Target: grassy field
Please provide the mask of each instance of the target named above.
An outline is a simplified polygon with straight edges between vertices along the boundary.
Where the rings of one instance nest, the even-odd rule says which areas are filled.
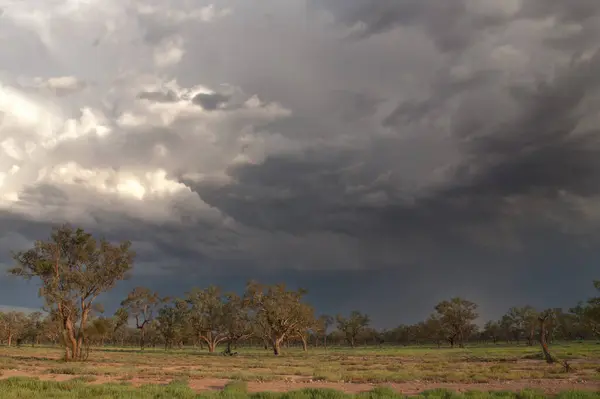
[[[473,390],[484,391],[517,391],[535,389],[550,395],[572,390],[600,391],[600,345],[592,343],[570,343],[551,347],[558,358],[569,359],[575,371],[566,374],[560,365],[549,365],[542,361],[538,347],[514,346],[486,346],[463,349],[400,347],[312,350],[307,353],[290,348],[281,357],[274,357],[268,350],[240,348],[238,356],[228,357],[192,349],[165,351],[152,348],[143,352],[130,348],[96,348],[86,363],[66,364],[60,361],[61,352],[59,348],[40,347],[0,348],[0,398],[29,397],[17,393],[43,388],[52,397],[194,397],[198,392],[205,396],[231,395],[231,388],[219,393],[231,381],[245,382],[249,391],[257,394],[264,391],[283,392],[294,390],[310,389],[293,395],[304,397],[343,397],[342,393],[317,389],[335,389],[351,394],[370,391],[380,385],[388,385],[389,389],[373,393],[371,397],[389,397],[390,392],[416,394],[425,391],[433,397],[446,397],[447,393],[430,390],[445,389],[460,392]],[[66,391],[58,384],[62,382],[74,387],[81,396],[62,396]],[[25,377],[34,377],[39,381],[21,380]],[[535,394],[525,391],[523,398]]]
[[[125,384],[108,384],[96,386],[87,385],[81,381],[61,382],[54,382],[42,381],[26,378],[13,378],[0,382],[0,394],[3,399],[29,398],[34,399],[58,398],[71,399],[77,398],[96,399],[120,398],[143,399],[149,398],[180,399],[204,398],[211,399],[244,399],[248,398],[265,399],[354,399],[405,398],[405,395],[386,387],[377,387],[370,391],[357,394],[350,394],[330,389],[306,389],[281,393],[271,392],[249,393],[243,383],[234,383],[227,386],[222,390],[214,392],[195,393],[185,382],[172,382],[164,386],[154,385],[146,385],[139,388],[134,388]],[[471,391],[462,394],[443,389],[424,391],[414,398],[441,399],[542,399],[551,397],[540,391],[528,390],[517,392],[504,391],[492,392]],[[557,399],[595,399],[600,398],[600,394],[596,392],[570,391],[551,396]]]

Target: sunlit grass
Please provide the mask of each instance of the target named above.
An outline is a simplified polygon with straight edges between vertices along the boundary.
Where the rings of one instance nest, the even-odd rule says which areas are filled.
[[[36,399],[48,398],[63,399],[81,398],[92,399],[122,398],[135,399],[155,398],[194,399],[204,398],[209,399],[229,398],[236,399],[243,399],[247,398],[260,399],[362,399],[406,398],[407,397],[387,387],[378,387],[368,392],[354,395],[328,389],[307,389],[281,393],[264,392],[260,393],[248,393],[246,385],[242,382],[234,382],[227,385],[223,390],[214,392],[196,393],[188,386],[186,380],[177,380],[165,385],[146,385],[136,388],[126,384],[116,384],[90,385],[79,379],[61,383],[45,381],[28,378],[10,378],[0,382],[0,397],[7,399],[25,398]],[[552,397],[533,390],[518,392],[486,392],[474,391],[459,393],[441,389],[423,391],[417,397],[425,399],[542,399]],[[556,399],[600,399],[600,393],[569,391],[557,394]]]
[[[347,348],[312,348],[305,354],[298,348],[286,348],[282,356],[276,357],[261,348],[238,348],[239,355],[233,357],[211,354],[196,348],[168,351],[150,348],[143,351],[133,348],[94,348],[88,363],[68,364],[61,361],[62,351],[57,347],[40,347],[2,348],[0,359],[0,370],[20,370],[25,375],[56,375],[109,377],[113,380],[127,381],[137,377],[151,382],[166,382],[176,379],[188,378],[192,379],[213,378],[246,381],[275,381],[279,380],[382,383],[420,381],[450,383],[473,383],[543,379],[559,380],[568,378],[589,381],[600,381],[600,345],[589,343],[554,343],[551,350],[557,357],[572,360],[574,372],[567,375],[559,365],[549,365],[539,358],[540,351],[539,347],[496,345],[473,346],[468,348],[398,347],[394,346]]]

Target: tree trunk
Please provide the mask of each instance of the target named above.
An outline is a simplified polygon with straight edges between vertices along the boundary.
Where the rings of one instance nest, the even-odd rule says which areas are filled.
[[[7,339],[7,346],[10,347],[12,343],[12,335],[13,334],[9,333]]]
[[[301,336],[300,338],[301,338],[303,349],[304,352],[307,352],[307,340],[305,336]]]
[[[553,357],[549,351],[546,340],[546,335],[545,324],[546,318],[542,317],[539,318],[540,326],[540,334],[539,338],[541,346],[543,351],[544,357],[547,363],[554,363],[555,361],[554,357]]]
[[[64,332],[65,347],[69,347],[65,354],[65,361],[68,361],[77,359],[77,341],[75,337],[74,326],[72,321],[69,316],[63,321],[64,325]]]
[[[145,347],[145,330],[143,325],[140,329],[140,349],[143,351]]]
[[[534,338],[535,328],[532,326],[530,330],[530,333],[528,339],[528,346],[533,346]]]
[[[281,350],[281,342],[283,341],[283,337],[279,337],[281,338],[273,338],[272,341],[272,347],[274,355],[277,356],[280,354]]]
[[[89,307],[82,306],[82,311],[79,329],[77,336],[76,347],[74,351],[75,355],[74,356],[75,360],[79,360],[80,361],[85,360],[84,355],[82,351],[85,338],[85,326],[86,326],[89,313]]]

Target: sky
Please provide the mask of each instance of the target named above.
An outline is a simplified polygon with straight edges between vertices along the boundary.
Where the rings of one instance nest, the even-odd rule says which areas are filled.
[[[111,240],[132,240],[137,256],[133,276],[102,298],[107,309],[114,308],[132,287],[145,285],[165,295],[181,295],[194,286],[220,285],[226,290],[242,290],[248,278],[309,289],[308,299],[320,313],[345,313],[355,309],[371,314],[375,326],[388,327],[424,319],[440,300],[459,295],[478,303],[481,318],[497,318],[511,306],[568,307],[593,294],[592,279],[598,279],[600,245],[600,2],[596,0],[218,0],[0,0],[0,307],[39,307],[36,284],[19,281],[3,272],[12,266],[11,251],[29,249],[36,240],[48,238],[53,226],[67,222]]]

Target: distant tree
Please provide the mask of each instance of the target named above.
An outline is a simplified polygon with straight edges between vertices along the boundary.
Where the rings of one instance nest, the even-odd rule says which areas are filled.
[[[323,340],[323,346],[327,349],[327,339],[328,331],[329,327],[333,324],[334,320],[332,316],[328,315],[322,315],[317,318],[315,335],[317,338],[321,336]]]
[[[43,333],[43,316],[41,312],[37,311],[31,313],[26,316],[26,321],[25,330],[23,334],[24,338],[28,339],[34,347],[39,341],[40,337]]]
[[[495,345],[498,341],[502,333],[502,327],[500,323],[496,321],[488,321],[484,326],[483,334],[484,334],[485,339],[491,339]]]
[[[444,325],[442,321],[438,315],[432,313],[426,320],[423,324],[421,329],[425,337],[435,343],[439,348],[443,342],[447,339],[448,334]]]
[[[436,305],[435,309],[439,316],[442,325],[448,334],[447,338],[452,348],[456,342],[461,348],[464,347],[464,339],[469,336],[473,328],[473,321],[479,316],[476,312],[477,306],[475,303],[458,297],[456,297],[449,300],[443,301]]]
[[[145,347],[145,334],[147,325],[151,323],[159,306],[165,302],[168,298],[162,298],[156,293],[145,287],[135,287],[121,303],[122,310],[118,317],[122,321],[124,317],[126,321],[129,316],[134,317],[135,323],[135,327],[140,331],[140,347],[143,351]]]
[[[186,294],[186,301],[189,306],[189,319],[193,330],[198,340],[202,340],[207,344],[209,353],[213,353],[219,344],[229,339],[229,335],[227,330],[225,314],[225,302],[219,287],[211,286],[205,289],[194,289]]]
[[[5,313],[0,313],[0,330],[9,347],[11,346],[13,341],[19,339],[23,335],[26,330],[27,324],[27,318],[23,312],[10,311]]]
[[[187,304],[182,300],[175,300],[174,302],[166,304],[158,310],[158,315],[156,319],[157,324],[157,328],[164,340],[165,346],[165,350],[172,348],[175,343],[179,342],[186,323],[187,313]]]
[[[65,346],[65,360],[84,360],[88,357],[82,350],[88,318],[93,310],[94,302],[100,294],[109,290],[120,280],[124,279],[132,267],[135,255],[131,249],[131,243],[127,241],[114,245],[104,239],[98,240],[81,229],[73,229],[70,225],[66,224],[54,229],[48,241],[36,241],[32,249],[14,254],[17,266],[10,270],[11,274],[27,279],[38,278],[41,282],[40,296],[44,297],[47,307],[55,312],[60,318]]]
[[[226,301],[223,308],[223,324],[224,330],[227,336],[227,353],[231,353],[231,346],[236,344],[241,341],[251,337],[253,332],[252,327],[252,320],[249,311],[249,305],[240,297],[233,293],[226,294]]]
[[[347,319],[340,315],[336,316],[337,327],[345,336],[347,342],[353,349],[356,344],[356,339],[359,334],[369,325],[370,321],[369,316],[358,311],[352,311]]]
[[[522,307],[513,307],[509,309],[508,315],[513,321],[515,328],[515,333],[517,337],[522,335],[526,336],[528,345],[532,347],[535,337],[535,332],[539,323],[538,318],[538,312],[531,306],[527,305]]]
[[[311,332],[316,330],[317,326],[317,322],[314,316],[314,312],[313,308],[307,305],[305,305],[300,308],[303,315],[299,317],[304,321],[298,324],[293,333],[297,337],[301,340],[303,351],[307,352],[308,348],[308,338]]]
[[[57,312],[53,311],[44,318],[42,322],[42,332],[43,336],[53,344],[56,344],[61,339],[62,333],[62,324],[59,316]]]
[[[499,324],[502,330],[502,333],[507,343],[512,341],[515,337],[518,343],[518,333],[516,338],[514,332],[516,329],[514,319],[507,314],[504,314],[500,320]]]
[[[302,328],[310,328],[313,322],[312,307],[302,302],[303,297],[307,291],[301,289],[296,291],[288,290],[284,284],[280,284],[273,286],[265,286],[251,280],[247,285],[245,295],[245,300],[252,310],[258,336],[268,341],[272,348],[275,355],[279,355],[281,351],[281,345],[284,340],[293,336]]]
[[[110,338],[114,330],[114,326],[115,320],[109,317],[100,317],[93,320],[88,327],[88,336],[93,338],[100,346],[104,346],[106,340]]]
[[[592,297],[584,303],[579,303],[578,306],[570,310],[577,318],[582,325],[590,329],[593,334],[597,337],[600,337],[600,297]],[[600,292],[600,280],[594,282],[594,287]]]

